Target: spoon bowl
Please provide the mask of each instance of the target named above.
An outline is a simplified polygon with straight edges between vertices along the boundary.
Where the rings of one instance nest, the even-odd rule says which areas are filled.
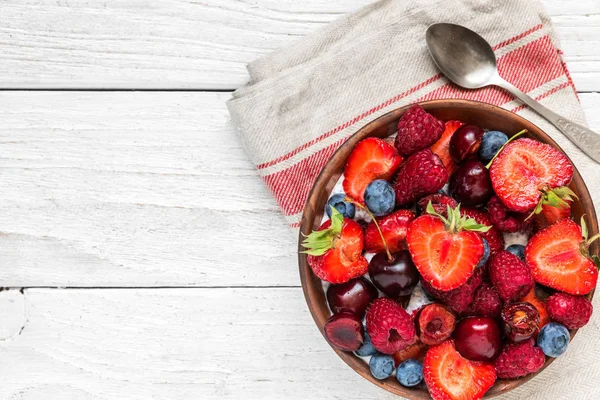
[[[463,87],[470,89],[477,89],[491,84],[497,77],[497,68],[495,55],[492,48],[487,41],[474,32],[462,26],[448,23],[438,23],[430,26],[426,33],[426,40],[431,56],[438,67],[450,80]]]

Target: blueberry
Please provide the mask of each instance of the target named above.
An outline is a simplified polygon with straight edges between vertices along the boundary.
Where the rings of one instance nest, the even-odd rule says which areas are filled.
[[[521,259],[524,260],[525,256],[525,246],[518,244],[514,244],[507,247],[506,250],[511,253],[515,255]]]
[[[397,367],[396,376],[397,379],[400,384],[407,387],[412,387],[418,385],[423,379],[423,367],[422,363],[414,359],[408,359],[403,362]]]
[[[502,132],[496,131],[489,131],[483,134],[481,146],[479,150],[479,156],[483,161],[488,162],[493,158],[500,149],[508,140],[507,135]]]
[[[374,355],[377,351],[374,347],[370,338],[366,330],[367,329],[363,329],[364,333],[364,340],[363,345],[354,353],[357,355],[363,357],[370,356]]]
[[[383,216],[389,214],[394,210],[395,202],[395,193],[390,183],[383,179],[379,179],[370,183],[367,187],[364,193],[364,198],[367,208],[376,216]]]
[[[476,266],[479,268],[484,266],[487,262],[490,256],[490,248],[488,242],[484,239],[482,239],[484,246],[484,253],[478,265]]]
[[[354,204],[344,201],[346,197],[345,194],[336,194],[331,196],[328,201],[326,207],[326,212],[329,218],[331,218],[331,205],[346,218],[354,218],[355,214],[355,208]]]
[[[369,363],[371,373],[375,378],[380,380],[385,379],[392,375],[395,366],[393,357],[389,355],[385,355],[379,353],[372,356]]]
[[[567,349],[570,338],[569,330],[564,326],[555,322],[551,322],[544,326],[539,332],[537,339],[537,344],[548,357],[557,357],[563,354]]]

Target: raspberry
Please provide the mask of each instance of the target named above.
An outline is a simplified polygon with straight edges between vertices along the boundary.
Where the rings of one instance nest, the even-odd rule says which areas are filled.
[[[437,193],[430,195],[426,196],[417,201],[417,205],[421,213],[422,214],[426,213],[426,209],[429,202],[431,202],[434,209],[439,215],[447,216],[447,208],[449,205],[451,209],[455,209],[458,205],[457,201],[451,197],[448,196],[441,193]]]
[[[477,268],[467,282],[458,288],[448,291],[441,291],[434,288],[426,281],[422,279],[421,283],[422,287],[430,294],[444,303],[453,311],[458,314],[465,312],[473,300],[477,288],[482,284],[483,276],[483,272],[481,268]]]
[[[481,316],[497,318],[499,317],[503,306],[502,301],[496,289],[492,286],[486,283],[484,283],[478,288],[467,312],[468,315]]]
[[[398,133],[395,142],[395,146],[399,153],[406,157],[432,145],[440,138],[445,129],[445,124],[427,112],[419,105],[413,105],[410,109],[406,111],[400,119],[398,125]]]
[[[440,158],[428,149],[424,149],[410,156],[406,160],[401,166],[395,182],[393,186],[396,194],[396,204],[401,207],[409,205],[419,198],[429,194],[433,194],[442,188],[448,180],[448,173]]]
[[[381,298],[373,301],[367,312],[366,319],[366,324],[367,332],[371,339],[373,346],[382,353],[387,354],[393,354],[408,347],[416,341],[416,331],[414,323],[409,314],[398,304],[392,300],[387,298]]]
[[[533,346],[533,340],[529,340],[524,342],[516,344],[506,344],[502,351],[494,363],[498,378],[505,379],[511,379],[521,377],[536,372],[541,369],[545,362],[545,356],[541,349]]]
[[[592,314],[593,308],[592,304],[588,298],[581,296],[575,296],[564,293],[555,293],[548,298],[546,302],[546,306],[552,320],[561,324],[570,329],[579,329],[588,323]]]
[[[481,211],[469,208],[465,208],[461,210],[462,214],[474,219],[477,223],[482,225],[491,226],[491,229],[484,233],[480,233],[481,237],[485,239],[490,247],[490,253],[492,257],[498,252],[504,249],[505,244],[503,235],[495,228],[486,215],[486,214]]]
[[[487,204],[488,216],[490,221],[496,229],[502,232],[512,233],[529,230],[531,226],[531,223],[526,221],[527,215],[521,213],[510,211],[497,196],[493,196]]]
[[[533,287],[535,283],[529,267],[520,258],[505,250],[496,253],[489,266],[489,271],[491,283],[495,286],[502,300],[508,303],[518,300],[526,295]]]

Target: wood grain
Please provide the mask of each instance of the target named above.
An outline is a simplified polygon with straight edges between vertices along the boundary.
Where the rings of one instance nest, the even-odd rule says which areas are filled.
[[[320,335],[309,315],[300,288],[246,289],[114,289],[60,290],[36,289],[26,290],[22,298],[28,318],[21,332],[8,340],[0,340],[0,372],[2,379],[0,398],[9,400],[70,399],[80,400],[261,399],[400,399],[378,388],[356,374],[339,359]],[[535,378],[501,400],[538,400],[570,398],[569,380],[577,376],[579,393],[586,393],[588,399],[600,397],[600,388],[596,383],[600,377],[600,355],[595,338],[600,325],[600,313],[595,313],[589,325],[582,329],[571,344],[570,350],[544,371],[544,379]],[[0,292],[0,311],[8,299],[7,292]],[[583,357],[592,361],[584,366],[577,362]]]
[[[269,52],[292,43],[296,40],[319,29],[343,14],[367,4],[372,0],[306,0],[298,3],[273,0],[212,0],[199,2],[191,0],[163,0],[150,2],[135,0],[104,2],[85,0],[70,1],[62,0],[10,0],[2,2],[0,32],[0,88],[134,88],[233,89],[247,82],[245,64]],[[561,38],[567,61],[579,91],[600,91],[600,1],[582,0],[567,4],[562,0],[543,0]]]
[[[230,122],[224,103],[230,94],[219,93],[0,92],[0,247],[0,285],[16,287],[47,286],[99,287],[192,286],[299,286],[296,253],[296,239],[244,152]],[[600,130],[600,94],[585,94],[580,97],[592,129]]]

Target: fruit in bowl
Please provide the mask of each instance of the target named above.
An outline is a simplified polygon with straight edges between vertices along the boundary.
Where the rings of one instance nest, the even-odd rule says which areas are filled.
[[[478,399],[498,395],[521,385],[566,351],[573,334],[588,323],[593,311],[591,300],[598,276],[599,233],[594,208],[585,184],[568,158],[544,132],[519,116],[493,106],[462,100],[439,100],[402,108],[383,116],[358,131],[332,157],[315,183],[303,216],[299,252],[302,285],[311,312],[320,330],[341,358],[365,378],[391,392],[413,399]]]

